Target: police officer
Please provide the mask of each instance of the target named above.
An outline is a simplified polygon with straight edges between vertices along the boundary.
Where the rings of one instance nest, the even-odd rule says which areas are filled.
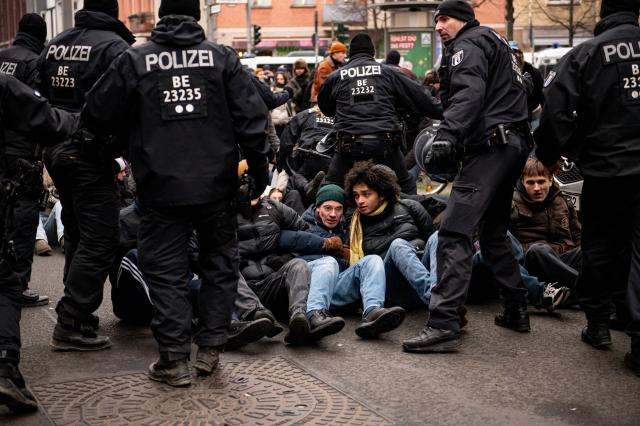
[[[640,0],[603,0],[601,7],[601,18],[594,30],[595,37],[579,45],[568,53],[546,79],[544,93],[546,100],[539,127],[536,131],[537,157],[551,169],[562,153],[577,152],[584,179],[581,201],[582,225],[582,270],[578,280],[578,299],[586,314],[587,325],[582,332],[582,340],[597,348],[603,348],[612,345],[608,322],[612,310],[612,294],[616,286],[616,271],[628,271],[627,292],[628,311],[631,320],[626,326],[626,331],[631,337],[631,351],[625,357],[626,365],[640,377],[640,186],[640,51],[640,29],[638,25]],[[623,253],[631,251],[631,264]]]
[[[238,143],[249,165],[249,173],[255,178],[255,187],[251,197],[256,199],[266,186],[269,149],[264,137],[267,121],[267,110],[233,50],[207,41],[203,30],[197,22],[200,17],[199,0],[162,0],[159,11],[160,19],[149,42],[129,50],[117,59],[88,95],[82,118],[91,131],[106,134],[124,123],[129,127],[129,152],[140,201],[146,210],[139,231],[139,265],[149,286],[155,313],[151,326],[160,351],[159,359],[149,367],[149,378],[175,386],[185,386],[191,382],[188,363],[191,346],[191,302],[189,297],[187,245],[192,229],[196,229],[200,250],[199,261],[202,274],[202,285],[199,296],[199,329],[194,339],[198,347],[194,368],[202,375],[210,374],[217,366],[219,354],[225,345],[237,288],[239,261],[236,232],[236,221],[232,201],[237,191]]]
[[[374,58],[374,46],[368,34],[362,33],[355,35],[350,44],[348,64],[331,73],[321,88],[318,95],[318,105],[325,116],[334,117],[338,140],[337,151],[333,158],[324,183],[343,185],[344,174],[352,167],[354,161],[372,159],[377,163],[384,164],[392,168],[398,177],[403,192],[414,195],[417,187],[409,174],[401,151],[402,137],[402,128],[396,105],[404,105],[409,111],[437,118],[442,114],[440,104],[421,86],[393,68],[376,62]]]
[[[97,335],[98,319],[93,313],[101,304],[104,284],[117,249],[119,208],[113,160],[102,161],[88,142],[69,141],[45,153],[45,163],[59,193],[63,209],[65,259],[64,276],[64,294],[56,308],[58,317],[51,344],[52,350],[101,350],[111,346],[107,337]],[[88,91],[116,57],[129,47],[136,39],[118,19],[118,4],[116,0],[85,0],[83,9],[76,13],[74,27],[63,32],[49,42],[42,54],[39,67],[40,87],[43,94],[54,105],[70,111],[80,111]]]
[[[8,237],[11,231],[3,229],[8,219],[13,214],[12,209],[13,196],[21,191],[24,182],[5,180],[5,147],[4,140],[5,128],[26,134],[28,137],[53,143],[68,137],[75,129],[76,117],[49,107],[48,102],[36,92],[13,77],[0,74],[0,182],[0,255],[0,402],[13,411],[22,413],[37,410],[37,403],[25,382],[18,368],[20,357],[20,330],[19,325],[22,296],[22,282],[15,269],[15,259],[12,255]],[[23,163],[21,167],[29,169],[32,165]],[[19,172],[11,176],[18,179]]]
[[[403,341],[404,350],[413,352],[455,351],[460,343],[460,326],[457,308],[464,303],[470,280],[473,250],[472,238],[478,229],[482,254],[490,263],[496,280],[504,295],[505,311],[495,318],[495,324],[521,332],[530,331],[526,302],[526,292],[506,233],[509,220],[513,190],[528,156],[531,137],[527,123],[527,100],[524,82],[515,58],[507,42],[490,28],[480,26],[469,3],[463,0],[444,0],[435,12],[436,29],[445,44],[440,70],[441,96],[444,108],[444,119],[436,135],[428,160],[445,169],[457,168],[460,157],[462,165],[454,180],[445,216],[440,228],[437,253],[438,269],[437,283],[432,292],[429,306],[430,316],[418,337]]]
[[[38,306],[48,304],[49,297],[41,296],[34,290],[28,287],[31,276],[31,267],[33,260],[34,244],[39,217],[39,201],[43,191],[40,157],[37,141],[31,140],[15,132],[7,131],[5,139],[6,147],[7,177],[12,179],[18,171],[18,159],[23,159],[35,165],[30,174],[29,182],[20,194],[14,205],[14,230],[10,238],[14,241],[14,247],[17,260],[15,264],[15,270],[22,282],[22,306]],[[35,87],[36,82],[38,57],[44,48],[44,44],[46,37],[46,23],[40,15],[32,13],[23,16],[18,23],[18,32],[11,47],[0,51],[0,73],[10,74],[29,86]]]

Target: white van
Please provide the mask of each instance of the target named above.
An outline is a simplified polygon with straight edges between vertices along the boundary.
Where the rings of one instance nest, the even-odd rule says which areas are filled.
[[[269,65],[272,71],[275,72],[279,66],[283,65],[287,67],[289,73],[291,73],[295,62],[300,59],[305,60],[311,70],[315,68],[316,59],[318,64],[325,58],[321,56],[299,56],[255,56],[257,57],[245,58],[241,58],[241,63],[254,70],[259,67],[263,67],[265,65]]]

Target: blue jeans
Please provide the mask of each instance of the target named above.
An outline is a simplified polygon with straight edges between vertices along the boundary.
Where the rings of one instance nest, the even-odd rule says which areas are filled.
[[[384,260],[386,278],[388,282],[386,296],[388,304],[411,308],[423,307],[428,305],[432,288],[436,285],[437,277],[435,271],[426,266],[418,257],[415,249],[410,243],[402,239],[396,239],[391,243]],[[432,253],[428,260],[432,258],[435,263],[435,249],[426,244],[425,253]]]
[[[367,314],[372,308],[384,305],[386,284],[383,259],[376,255],[368,255],[361,259],[354,265],[340,273],[337,261],[331,257],[325,257],[308,263],[311,274],[311,281],[307,305],[307,315],[314,310],[345,307],[361,299],[363,304],[363,313]]]

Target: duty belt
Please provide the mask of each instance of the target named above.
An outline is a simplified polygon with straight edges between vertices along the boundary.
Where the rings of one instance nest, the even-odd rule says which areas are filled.
[[[524,137],[530,150],[533,148],[533,139],[529,128],[529,124],[525,122],[520,122],[518,123],[512,123],[500,124],[493,128],[489,136],[488,141],[488,145],[504,145],[508,143],[508,135],[512,133],[516,133]]]
[[[402,138],[400,133],[388,132],[381,132],[383,133],[363,134],[353,134],[337,133],[337,147],[339,152],[347,153],[352,152],[353,145],[357,145],[360,141],[364,146],[368,142],[377,141],[386,142],[388,143],[387,148],[383,150],[382,155],[386,155],[388,150],[389,151],[402,143]]]

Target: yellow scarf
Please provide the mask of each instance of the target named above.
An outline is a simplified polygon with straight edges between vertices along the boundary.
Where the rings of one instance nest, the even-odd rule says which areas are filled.
[[[356,209],[351,219],[350,236],[350,266],[358,262],[364,255],[362,246],[363,238],[363,234],[362,225],[360,219],[360,212]],[[384,201],[382,205],[378,209],[366,216],[376,216],[382,214],[388,205],[388,201]]]

